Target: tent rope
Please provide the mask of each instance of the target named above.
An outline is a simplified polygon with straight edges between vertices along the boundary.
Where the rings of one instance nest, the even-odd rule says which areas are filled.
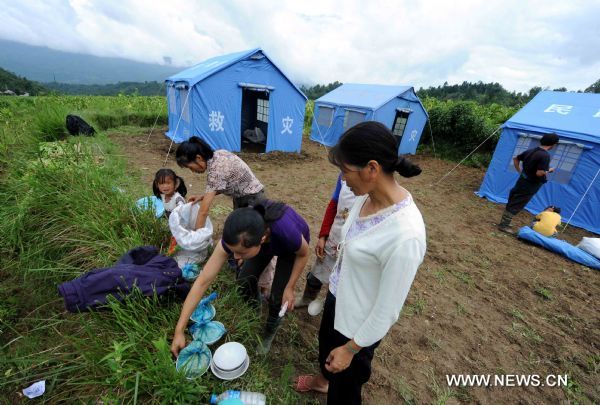
[[[431,125],[430,121],[428,118],[427,122],[430,132],[431,142],[432,140],[432,145],[433,149],[434,157],[437,158],[435,145],[432,128]]]
[[[464,158],[453,168],[447,173],[439,180],[435,183],[432,184],[432,186],[438,184],[446,178],[469,157],[478,149],[488,140],[494,135],[496,134],[501,127],[499,127],[491,134],[472,151]]]
[[[562,230],[561,233],[565,231],[567,228],[569,224],[579,207],[582,202],[586,196],[594,182],[600,173],[600,169],[598,169],[598,170],[584,193],[578,203],[575,209],[569,218]]]
[[[320,140],[321,138],[321,143],[327,155],[329,154],[329,151],[327,147],[324,142],[324,138],[320,130],[320,126],[317,120],[316,125],[319,134]],[[312,113],[312,119],[315,120],[316,118],[314,112],[314,100],[312,105],[311,106],[310,101],[308,104]]]
[[[148,135],[146,142],[147,144],[149,141],[150,137],[152,134],[154,129],[155,129],[158,119],[160,116],[160,110],[157,115],[151,130]],[[164,81],[160,88],[161,91],[163,87],[164,83],[165,84]],[[167,112],[168,110],[168,105],[167,107]]]
[[[184,111],[186,107],[190,92],[191,92],[191,88],[190,88],[187,93],[179,118],[174,131],[173,138],[171,138],[171,142],[164,162],[164,165],[166,165],[174,141],[174,137],[177,135],[177,131]]]

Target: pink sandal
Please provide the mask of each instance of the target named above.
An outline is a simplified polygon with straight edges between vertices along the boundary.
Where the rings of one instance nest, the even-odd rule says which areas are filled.
[[[296,382],[294,389],[298,392],[308,392],[313,391],[325,394],[327,394],[327,389],[315,389],[310,386],[310,384],[315,377],[314,375],[302,375],[297,377]]]

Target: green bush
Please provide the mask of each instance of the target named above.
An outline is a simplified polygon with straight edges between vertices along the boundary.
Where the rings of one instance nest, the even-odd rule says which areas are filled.
[[[314,101],[312,100],[308,100],[306,104],[304,121],[303,130],[303,134],[305,135],[309,135],[311,131],[312,122],[314,114]]]
[[[481,105],[471,101],[441,101],[431,98],[426,98],[423,103],[429,115],[429,121],[430,127],[426,127],[421,143],[425,145],[432,145],[430,132],[433,132],[435,146],[442,157],[454,160],[460,160],[479,146],[476,153],[469,159],[473,165],[487,165],[501,133],[497,131],[491,139],[484,141],[503,123],[517,111],[517,107],[508,107],[497,104]]]

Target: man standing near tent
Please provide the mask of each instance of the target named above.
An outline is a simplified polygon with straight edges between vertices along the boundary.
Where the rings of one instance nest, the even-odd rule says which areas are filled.
[[[555,171],[549,165],[551,160],[549,151],[555,147],[559,141],[559,136],[553,133],[551,134],[545,134],[541,139],[539,147],[529,149],[513,158],[514,167],[520,175],[515,185],[510,191],[506,207],[498,227],[502,231],[509,233],[515,233],[510,226],[513,217],[521,211],[533,197],[541,187],[547,181],[546,174]]]

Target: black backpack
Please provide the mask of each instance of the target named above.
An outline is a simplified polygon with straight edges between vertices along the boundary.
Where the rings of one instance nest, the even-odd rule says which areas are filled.
[[[95,129],[86,122],[80,117],[75,115],[67,115],[66,120],[66,125],[68,132],[72,135],[78,135],[80,134],[88,136],[92,136],[96,133]]]

